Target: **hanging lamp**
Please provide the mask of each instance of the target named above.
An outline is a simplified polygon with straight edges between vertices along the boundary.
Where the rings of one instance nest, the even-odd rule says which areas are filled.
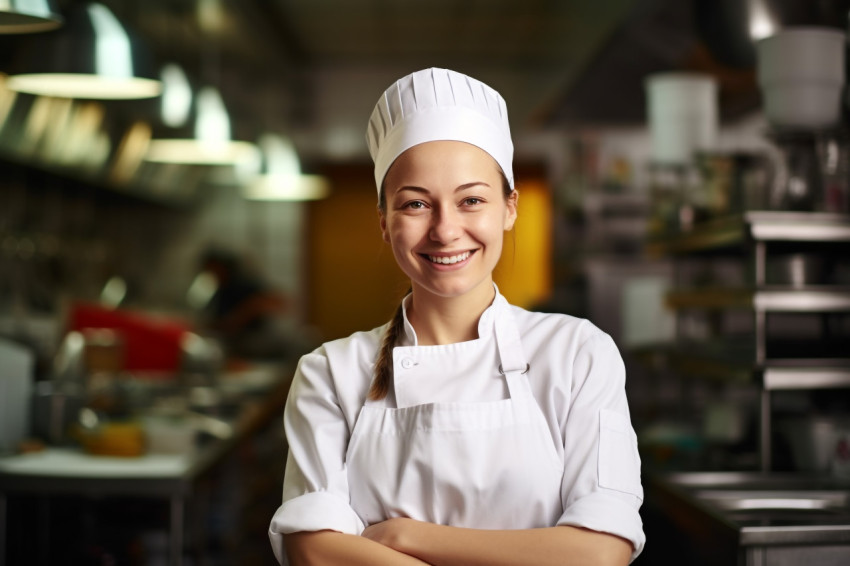
[[[160,99],[160,117],[162,122],[166,127],[175,129],[185,127],[191,115],[193,93],[191,84],[183,68],[178,64],[170,62],[164,65],[160,72],[162,84],[162,95]]]
[[[0,0],[0,34],[15,34],[41,32],[54,29],[62,25],[62,18],[54,8],[52,0]]]
[[[161,82],[153,77],[153,66],[149,54],[142,43],[132,36],[107,7],[95,1],[75,6],[68,11],[66,26],[21,46],[25,55],[19,63],[20,71],[11,73],[7,83],[8,88],[20,92],[38,95],[86,99],[138,99],[159,96],[161,89]]]
[[[199,89],[194,98],[194,106],[193,137],[175,138],[161,138],[151,139],[145,160],[151,162],[202,165],[234,165],[256,159],[256,146],[249,142],[232,140],[229,113],[217,88],[210,86],[206,86]]]
[[[258,142],[262,158],[262,171],[242,186],[242,193],[245,198],[251,200],[280,201],[295,201],[316,200],[324,198],[329,195],[329,184],[324,177],[317,175],[306,175],[301,172],[300,161],[294,146],[291,141],[277,134],[263,134]]]

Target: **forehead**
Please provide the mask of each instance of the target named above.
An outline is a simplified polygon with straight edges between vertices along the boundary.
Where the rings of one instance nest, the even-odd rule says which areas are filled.
[[[430,141],[409,148],[396,159],[388,171],[385,180],[385,186],[389,188],[416,182],[437,184],[452,183],[464,184],[475,181],[481,181],[491,184],[500,185],[501,171],[495,159],[485,151],[474,145],[465,142],[453,141]]]

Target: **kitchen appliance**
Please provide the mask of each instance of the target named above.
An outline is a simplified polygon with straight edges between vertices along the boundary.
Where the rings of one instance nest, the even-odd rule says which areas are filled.
[[[817,136],[815,132],[802,130],[776,130],[767,135],[779,151],[776,175],[770,192],[769,205],[773,210],[814,211],[822,208],[823,198],[823,178],[817,152]]]
[[[775,127],[809,130],[835,127],[840,122],[845,69],[846,34],[836,29],[815,27],[790,27],[757,41],[758,81],[764,96],[765,113],[769,122]]]
[[[767,203],[769,209],[778,210],[827,212],[843,214],[850,212],[850,146],[846,133],[838,128],[825,130],[785,129],[773,129],[767,133],[767,139],[776,147],[774,170]]]
[[[850,183],[850,168],[847,163],[848,149],[841,127],[842,101],[846,79],[846,62],[847,36],[842,30],[823,27],[789,27],[757,42],[757,76],[764,100],[764,111],[771,130],[766,135],[778,151],[777,170],[770,192],[768,207],[775,210],[814,211],[845,213],[849,211],[847,194]]]

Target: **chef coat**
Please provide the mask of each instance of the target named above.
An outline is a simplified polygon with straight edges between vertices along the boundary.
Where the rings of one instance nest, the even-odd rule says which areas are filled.
[[[550,525],[572,525],[622,536],[634,545],[633,559],[641,552],[645,540],[638,511],[643,498],[636,438],[631,426],[624,388],[625,374],[620,354],[610,337],[587,321],[566,315],[535,313],[511,305],[497,292],[494,302],[480,317],[477,340],[445,345],[418,346],[415,332],[404,314],[404,332],[393,352],[393,384],[383,405],[399,409],[444,403],[498,402],[510,396],[504,376],[497,371],[480,371],[482,365],[499,363],[494,324],[506,316],[515,324],[529,369],[525,377],[545,423],[541,431],[564,472],[553,492],[559,511]],[[300,360],[285,411],[284,422],[290,449],[284,481],[283,502],[273,517],[269,535],[278,560],[284,561],[282,534],[303,531],[331,530],[358,535],[369,524],[398,515],[377,516],[357,506],[358,497],[351,497],[350,480],[354,472],[359,479],[370,474],[370,470],[349,470],[347,456],[351,436],[366,401],[385,326],[325,344]],[[430,363],[419,363],[420,354],[446,354],[427,357]],[[501,527],[483,524],[481,528],[529,528],[525,525]],[[441,357],[451,361],[452,367],[439,367]],[[551,466],[551,458],[539,465]],[[454,486],[461,493],[465,486]]]

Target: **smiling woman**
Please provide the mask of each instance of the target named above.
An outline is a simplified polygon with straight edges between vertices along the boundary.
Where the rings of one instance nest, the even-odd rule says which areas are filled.
[[[415,319],[419,309],[426,310],[425,302],[462,298],[465,306],[482,311],[493,299],[493,271],[501,255],[504,233],[512,228],[517,214],[517,191],[510,190],[507,196],[503,195],[503,176],[493,158],[480,148],[464,142],[452,141],[434,141],[413,146],[397,158],[384,181],[385,204],[381,207],[381,227],[384,240],[391,245],[397,263],[410,280],[415,300],[408,315]],[[467,328],[447,327],[455,335],[441,340],[419,334],[420,343],[457,342],[476,338],[476,329],[473,323]]]
[[[375,166],[381,233],[412,287],[389,324],[326,344],[301,359],[291,389],[284,420],[290,451],[284,483],[283,503],[272,520],[269,537],[281,564],[561,565],[569,555],[571,564],[625,564],[641,552],[645,540],[638,512],[642,499],[639,456],[624,391],[623,363],[611,338],[587,321],[564,315],[534,313],[509,304],[494,283],[493,272],[502,253],[505,232],[513,229],[518,216],[518,192],[513,184],[512,145],[504,101],[497,92],[473,78],[443,69],[427,69],[400,79],[381,97],[370,121],[367,137]]]

